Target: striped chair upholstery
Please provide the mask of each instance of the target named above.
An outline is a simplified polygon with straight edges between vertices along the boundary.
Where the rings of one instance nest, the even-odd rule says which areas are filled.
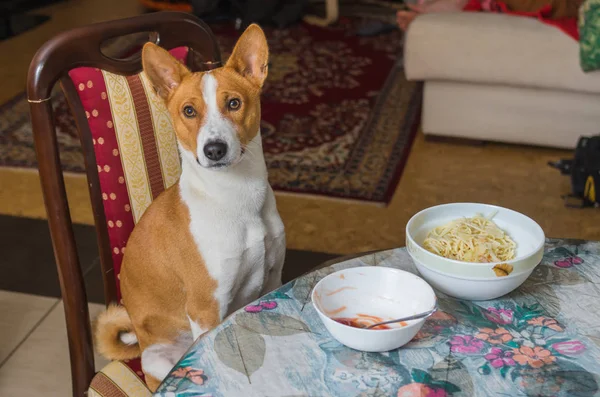
[[[156,94],[144,72],[130,76],[122,76],[98,69],[85,67],[70,70],[69,75],[76,87],[85,112],[92,135],[100,184],[112,253],[118,297],[121,301],[119,275],[127,241],[134,227],[150,204],[159,194],[178,180],[181,170],[181,166],[175,134],[171,119],[161,98]],[[124,366],[111,363],[109,372],[99,372],[92,384],[94,391],[98,396],[98,385],[108,385],[97,379],[105,380],[119,368],[123,370]],[[143,380],[140,360],[136,359],[125,363],[133,372],[125,378],[130,379],[132,374]],[[179,47],[170,51],[174,57],[185,63],[188,48]]]
[[[88,397],[150,397],[152,393],[148,389],[145,384],[130,367],[121,362],[116,361],[110,363],[97,373],[93,379],[88,390]]]

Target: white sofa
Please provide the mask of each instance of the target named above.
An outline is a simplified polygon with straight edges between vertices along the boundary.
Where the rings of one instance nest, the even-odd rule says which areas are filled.
[[[579,136],[600,134],[600,72],[584,73],[579,66],[579,44],[572,38],[556,28],[542,23],[535,19],[488,13],[466,13],[431,14],[418,17],[411,25],[405,38],[404,61],[407,77],[411,80],[424,80],[424,96],[422,128],[426,135],[431,135],[565,148],[574,148]]]

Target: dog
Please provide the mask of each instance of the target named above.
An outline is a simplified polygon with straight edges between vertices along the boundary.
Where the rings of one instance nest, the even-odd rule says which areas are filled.
[[[229,59],[223,67],[210,71],[193,73],[162,48],[152,43],[145,43],[142,52],[143,69],[157,92],[164,100],[173,122],[182,159],[182,173],[178,182],[161,194],[147,209],[129,238],[120,276],[123,305],[110,307],[98,317],[94,328],[98,353],[113,361],[140,357],[148,386],[153,392],[196,338],[219,324],[227,315],[280,286],[285,252],[285,232],[267,176],[260,134],[260,93],[267,75],[268,47],[265,35],[258,25],[250,25],[240,37]]]

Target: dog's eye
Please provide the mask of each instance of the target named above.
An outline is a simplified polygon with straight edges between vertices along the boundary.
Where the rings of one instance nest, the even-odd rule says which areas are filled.
[[[194,118],[196,115],[196,111],[192,106],[188,105],[183,108],[183,113],[186,118]]]
[[[228,101],[228,106],[229,110],[234,110],[234,111],[239,109],[241,105],[241,100],[237,98],[233,98]]]

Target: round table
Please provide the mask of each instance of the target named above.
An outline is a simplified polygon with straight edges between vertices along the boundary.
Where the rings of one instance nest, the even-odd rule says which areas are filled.
[[[418,273],[404,248],[373,253],[332,262],[283,286],[227,318],[223,323],[197,340],[158,389],[156,396],[274,396],[346,397],[413,396],[594,396],[600,392],[600,242],[565,240],[547,240],[544,259],[527,281],[516,291],[500,299],[482,302],[460,301],[438,293],[440,311],[427,320],[419,334],[407,346],[388,353],[365,353],[346,348],[331,337],[319,319],[310,301],[310,293],[316,282],[326,275],[341,269],[358,266],[387,266]]]

